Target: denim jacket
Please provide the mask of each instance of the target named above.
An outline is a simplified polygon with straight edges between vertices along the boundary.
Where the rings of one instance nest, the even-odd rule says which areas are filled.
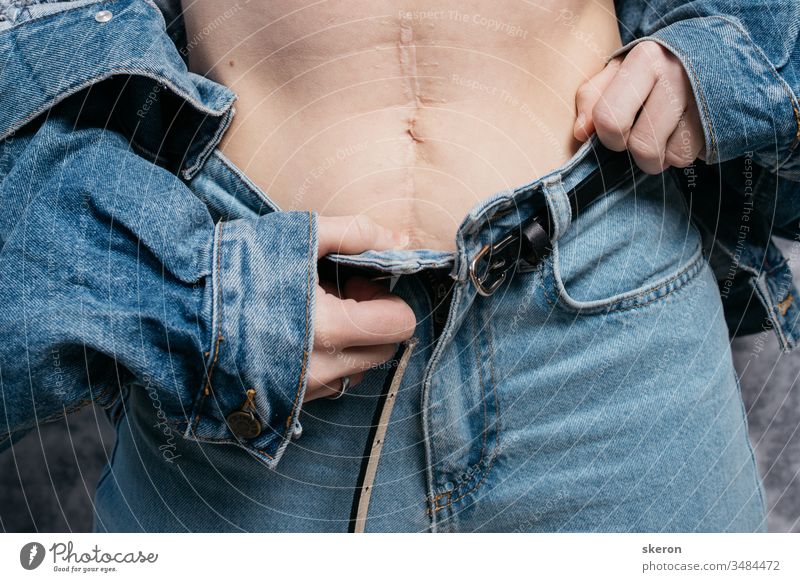
[[[187,71],[185,34],[177,0],[0,0],[0,301],[0,326],[6,338],[0,345],[0,450],[41,424],[94,401],[118,419],[126,386],[144,387],[157,409],[160,422],[187,439],[240,446],[267,467],[274,468],[296,430],[312,347],[318,214],[275,209],[246,178],[211,200],[197,194],[204,164],[223,162],[213,153],[231,120],[235,95],[226,87]],[[679,57],[688,72],[700,108],[708,162],[681,171],[694,216],[707,233],[707,254],[717,273],[732,336],[773,327],[786,351],[795,348],[799,336],[797,296],[785,258],[771,240],[772,234],[794,239],[800,231],[798,136],[800,131],[798,26],[800,5],[784,0],[701,0],[690,2],[628,0],[617,4],[625,51],[643,39],[655,39]],[[262,428],[245,436],[232,428],[229,415],[239,410],[253,416]]]

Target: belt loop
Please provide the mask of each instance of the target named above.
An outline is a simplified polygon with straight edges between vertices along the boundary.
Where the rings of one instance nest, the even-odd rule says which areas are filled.
[[[543,198],[533,205],[538,208],[534,215],[510,230],[500,239],[485,245],[472,258],[469,264],[469,276],[478,294],[487,298],[497,291],[505,281],[509,273],[513,273],[519,261],[523,259],[537,265],[552,249],[551,243],[559,238],[570,226],[572,218],[572,209],[569,196],[564,187],[560,173],[538,187],[534,195]]]
[[[567,191],[563,182],[564,170],[540,183],[534,195],[543,195],[547,216],[542,216],[540,200],[539,207],[532,216],[516,228],[512,228],[502,237],[487,244],[472,258],[469,264],[469,274],[477,292],[483,296],[490,296],[501,286],[521,258],[537,264],[545,255],[553,250],[552,243],[561,238],[570,226],[573,218],[607,191],[625,180],[634,176],[635,168],[634,162],[627,152],[614,152],[598,145],[593,150],[594,159],[589,159],[589,173]],[[575,169],[574,165],[564,171],[569,172]]]
[[[572,221],[572,212],[568,194],[563,184],[560,174],[542,185],[542,192],[549,211],[552,222],[551,239],[554,241],[560,238],[568,229]]]

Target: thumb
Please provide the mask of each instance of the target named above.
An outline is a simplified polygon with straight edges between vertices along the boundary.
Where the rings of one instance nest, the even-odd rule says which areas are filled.
[[[608,63],[605,68],[581,85],[576,92],[576,102],[577,118],[574,125],[573,132],[575,139],[585,142],[595,130],[592,114],[595,106],[617,73],[622,61],[622,57],[617,57]]]

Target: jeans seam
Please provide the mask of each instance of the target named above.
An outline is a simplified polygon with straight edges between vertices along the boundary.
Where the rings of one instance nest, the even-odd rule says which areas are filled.
[[[466,497],[478,489],[486,480],[490,472],[497,457],[496,449],[488,460],[484,459],[480,463],[473,465],[473,469],[480,465],[484,465],[480,478],[473,486],[458,496],[452,497],[456,492],[468,485],[473,478],[472,476],[467,480],[461,482],[451,490],[439,494],[433,498],[434,507],[432,512],[430,506],[426,513],[436,512],[449,507],[454,503]],[[448,497],[447,502],[442,505],[438,505],[438,500],[444,497]]]
[[[211,390],[211,383],[214,370],[219,358],[220,345],[224,338],[222,334],[223,308],[222,303],[222,286],[221,251],[223,224],[221,221],[217,226],[216,254],[215,277],[216,281],[211,284],[217,288],[213,289],[215,311],[212,315],[212,320],[215,331],[213,342],[214,349],[213,358],[210,350],[204,353],[205,358],[211,358],[211,362],[206,362],[206,379],[193,410],[194,415],[186,432],[195,431],[200,421],[201,416],[200,411]]]
[[[684,52],[677,47],[675,47],[665,42],[661,42],[660,39],[651,39],[668,48],[677,52],[681,55],[682,61],[688,65],[687,69],[694,80],[694,84],[698,89],[698,95],[702,105],[702,109],[705,114],[705,119],[708,123],[709,135],[711,139],[710,148],[712,154],[710,159],[715,159],[718,152],[718,148],[715,131],[709,109],[707,99],[700,83],[700,79],[694,67],[694,65]]]
[[[792,345],[793,341],[788,338],[777,313],[778,309],[773,300],[768,288],[765,275],[762,274],[757,277],[750,278],[751,285],[762,302],[766,313],[766,317],[772,324],[782,348],[785,348]]]
[[[478,338],[482,330],[477,329],[477,317],[473,310],[471,314],[472,325],[473,327],[474,349],[476,360],[476,370],[478,374],[478,379],[480,387],[481,402],[483,413],[483,424],[481,450],[478,461],[474,465],[480,464],[485,456],[488,437],[488,414],[486,400],[486,388],[483,376],[483,372],[481,366],[482,360],[482,352]]]
[[[487,339],[489,346],[489,359],[490,377],[492,385],[492,390],[495,403],[494,418],[495,429],[494,430],[496,442],[495,447],[495,452],[499,451],[501,443],[501,415],[500,402],[497,387],[497,382],[493,363],[494,359],[494,354],[493,333],[490,324],[487,324]]]
[[[314,287],[312,281],[315,248],[313,244],[313,212],[309,212],[309,238],[308,273],[306,297],[306,312],[303,356],[297,390],[290,413],[284,425],[284,431],[282,435],[276,432],[279,444],[275,455],[271,455],[264,450],[242,442],[238,439],[222,438],[206,438],[194,437],[197,441],[231,444],[238,445],[249,453],[262,459],[266,457],[270,462],[274,462],[280,451],[280,441],[286,442],[288,431],[290,431],[300,403],[300,398],[310,358],[309,340],[312,319],[311,314],[311,303],[314,296]],[[263,445],[266,447],[274,441],[272,439]]]
[[[548,276],[556,289],[554,298],[547,285],[543,285],[545,296],[549,303],[571,313],[576,313],[585,315],[622,313],[636,310],[662,301],[671,295],[687,286],[702,270],[705,265],[705,256],[702,251],[700,244],[694,252],[696,256],[685,266],[673,275],[660,281],[657,285],[648,287],[631,295],[622,297],[607,304],[583,307],[578,307],[567,304],[561,296],[556,279],[555,268],[555,253],[548,258],[550,269]],[[653,295],[649,300],[643,298]],[[632,305],[623,305],[630,302]]]
[[[242,171],[217,147],[212,153],[222,165],[235,176],[239,184],[240,184],[264,205],[266,205],[273,212],[282,211],[275,202],[268,198],[264,192],[258,189]]]
[[[740,413],[744,429],[744,439],[749,452],[750,460],[753,466],[753,471],[756,488],[758,492],[763,514],[764,516],[763,520],[766,520],[768,513],[768,507],[757,461],[754,448],[749,436],[749,422],[741,392],[741,382],[738,373],[734,372],[737,388]]]
[[[495,431],[495,444],[490,457],[486,457],[486,446],[490,426],[486,406],[486,393],[482,374],[479,374],[484,411],[484,419],[483,442],[479,460],[467,469],[467,478],[457,480],[452,489],[438,494],[430,501],[433,505],[433,510],[428,506],[427,513],[437,512],[470,495],[482,486],[490,473],[498,454],[499,446],[499,404],[492,360],[493,350],[490,334],[487,339],[490,347],[489,363],[493,394],[495,402],[495,413],[494,417]],[[456,497],[452,497],[460,490],[469,485],[475,478],[473,474],[478,467],[482,467],[479,480],[468,489]],[[439,505],[439,500],[448,497],[446,503]],[[490,328],[487,323],[486,328]],[[473,313],[473,322],[475,316]],[[480,366],[480,357],[478,362]]]
[[[481,389],[483,408],[483,423],[481,451],[477,461],[473,463],[466,469],[465,473],[469,474],[482,464],[486,453],[486,429],[487,431],[485,388],[483,381],[483,376],[480,371],[480,365],[481,361],[480,352],[477,341],[474,341],[475,355],[478,366],[478,382],[480,383]],[[468,481],[459,478],[454,485],[453,489],[437,494],[431,501],[434,506],[434,511],[438,511],[450,505],[454,500],[450,500],[444,505],[437,507],[439,499],[450,496]],[[474,311],[470,310],[470,322],[472,323],[473,337],[475,337],[475,315]]]
[[[291,410],[285,424],[285,435],[290,429],[300,403],[300,398],[306,376],[307,369],[310,358],[309,339],[311,328],[312,319],[311,315],[312,301],[315,291],[312,273],[315,273],[314,264],[313,225],[314,227],[313,213],[309,211],[309,220],[308,243],[309,250],[308,255],[306,294],[305,325],[303,345],[304,347],[300,373],[297,390]]]

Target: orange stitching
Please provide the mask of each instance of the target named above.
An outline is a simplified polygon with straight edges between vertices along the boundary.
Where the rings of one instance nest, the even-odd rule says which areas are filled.
[[[309,352],[305,349],[302,363],[300,380],[294,402],[292,411],[296,410],[297,404],[305,375]],[[309,329],[311,293],[307,292],[306,311],[305,334],[305,343],[307,343]],[[210,385],[211,375],[219,353],[219,342],[225,338],[219,334],[215,357],[209,372],[209,380],[208,385]],[[275,457],[264,451],[250,447],[248,447],[249,451],[254,454],[266,457],[273,461]],[[309,239],[313,234],[313,228],[312,213],[309,211]],[[294,414],[290,414],[285,425],[288,429]],[[308,289],[311,290],[311,272],[309,268],[308,285]],[[227,439],[207,439],[209,440],[225,442]],[[309,255],[313,252],[313,248],[309,247]],[[219,262],[221,253],[218,252],[218,260]],[[309,256],[309,263],[311,257]]]
[[[438,495],[434,498],[431,500],[434,501],[434,502],[441,498],[445,496],[452,495],[452,491],[448,491]]]
[[[210,394],[211,388],[211,382],[214,370],[219,357],[220,345],[224,338],[219,329],[215,344],[215,352],[213,360],[208,369],[206,382],[203,389],[201,399],[197,404],[196,409],[200,409],[204,403],[206,397]],[[221,247],[223,223],[219,223],[219,236],[217,242],[217,270],[220,279],[219,284],[219,291],[217,321],[218,328],[221,327],[222,319],[222,300],[221,295],[222,289],[221,272]],[[201,416],[198,412],[193,423],[196,428]],[[208,356],[209,352],[205,351],[204,356]]]
[[[790,306],[793,302],[794,298],[791,292],[785,299],[777,304],[777,307],[780,312],[782,316],[785,316]]]
[[[285,428],[288,430],[297,410],[298,402],[305,377],[307,364],[309,357],[309,350],[304,350],[300,376],[297,391],[291,412],[285,423]],[[309,251],[308,289],[307,293],[306,312],[304,346],[308,343],[311,297],[313,290],[311,282],[311,258],[313,254],[313,245],[309,244]],[[309,211],[309,241],[313,243],[313,214]]]
[[[224,338],[221,334],[218,334],[216,343],[215,352],[214,358],[209,368],[207,379],[203,392],[206,397],[210,392],[211,386],[211,382],[214,370],[219,357],[220,345]],[[204,399],[197,406],[202,406]]]
[[[790,341],[785,334],[783,327],[771,316],[769,320],[772,329],[775,331],[778,336],[779,341],[784,347],[790,344]],[[775,309],[775,305],[770,295],[762,290],[760,285],[755,285],[754,288],[763,304],[770,306],[767,312],[773,312]]]
[[[434,511],[437,512],[440,510],[450,506],[454,503],[467,496],[481,486],[488,476],[489,475],[494,462],[497,456],[497,448],[492,456],[479,481],[475,485],[458,497],[451,499],[445,504],[435,508]],[[444,495],[452,495],[452,492],[448,492]],[[443,495],[441,495],[436,497],[438,498]]]
[[[492,456],[488,465],[484,471],[482,476],[480,480],[471,488],[458,497],[449,500],[446,505],[444,505],[436,509],[436,511],[447,507],[469,495],[471,493],[476,490],[481,486],[488,476],[496,458],[496,454]]]

